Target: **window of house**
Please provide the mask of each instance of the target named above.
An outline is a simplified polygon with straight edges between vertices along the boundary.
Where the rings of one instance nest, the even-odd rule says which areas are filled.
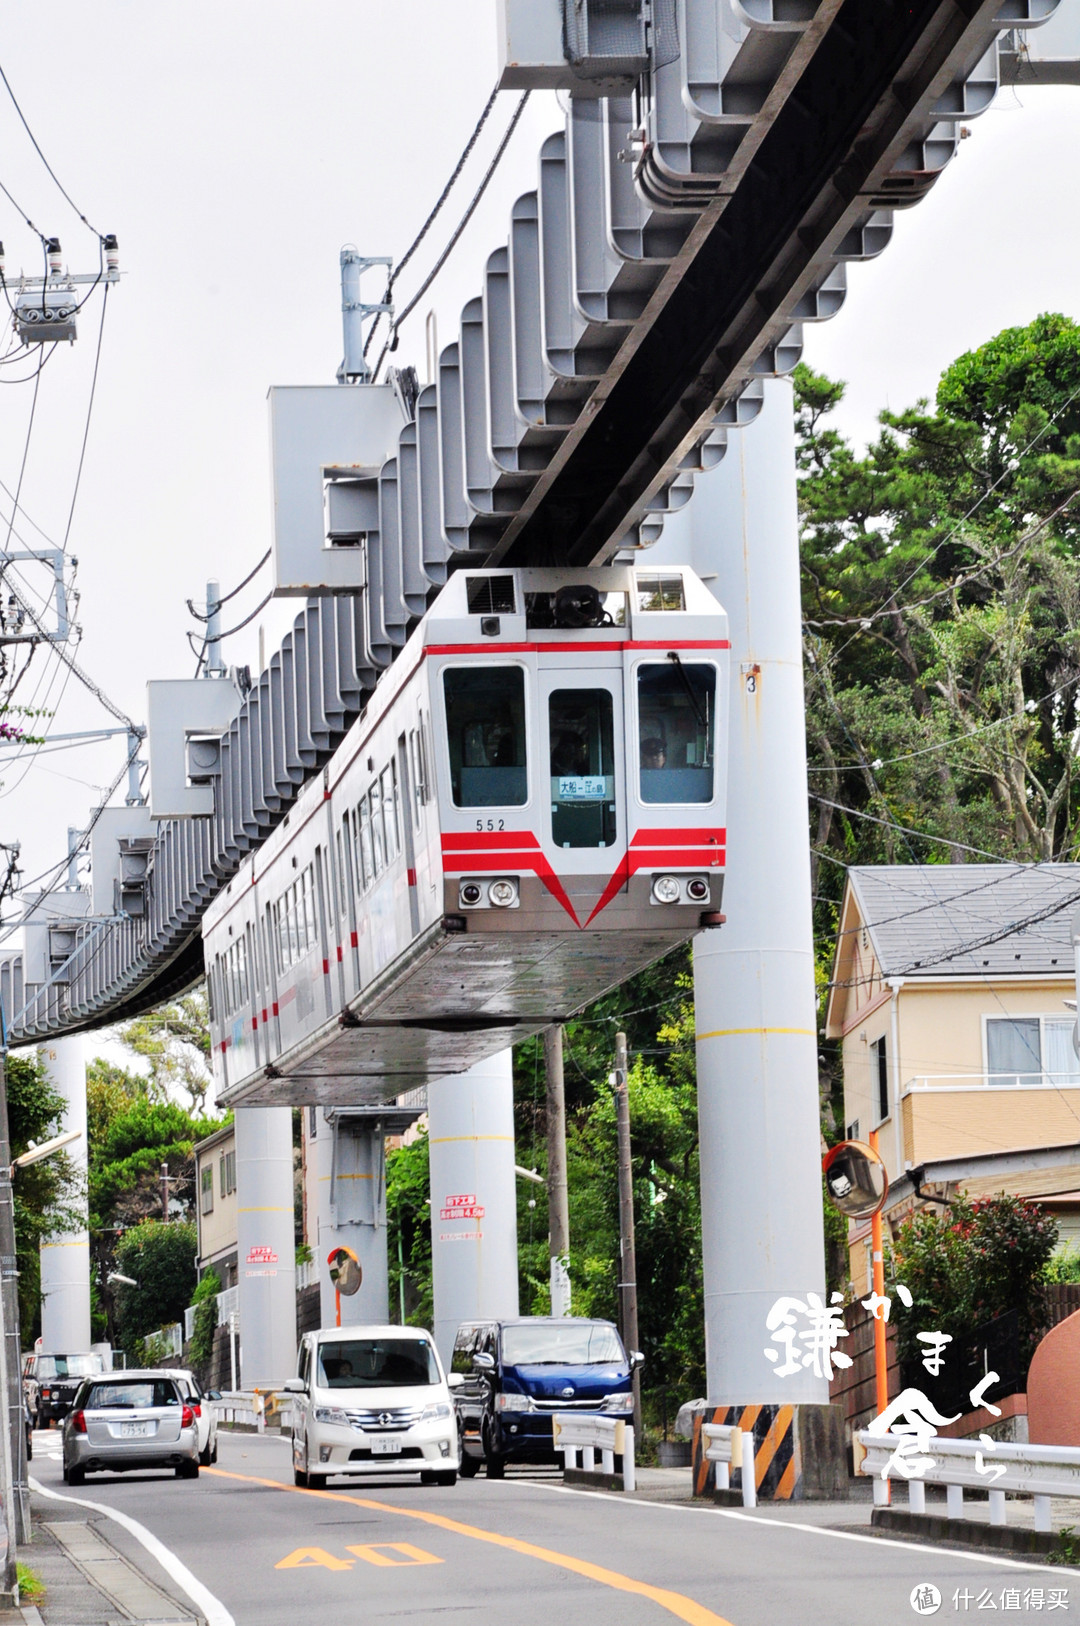
[[[214,1207],[214,1173],[212,1164],[202,1168],[200,1176],[201,1196],[201,1213],[205,1215],[211,1213]]]
[[[233,1150],[225,1154],[226,1195],[230,1194],[236,1191],[236,1152]]]
[[[880,1122],[890,1116],[890,1110],[887,1047],[886,1037],[882,1036],[870,1044],[871,1080],[877,1117]]]
[[[860,1120],[856,1119],[847,1125],[845,1133],[845,1138],[849,1140],[859,1140]]]
[[[1080,1084],[1080,1062],[1073,1047],[1073,1018],[1032,1016],[1011,1018],[995,1017],[986,1019],[986,1054],[987,1082],[992,1085],[1024,1086]]]

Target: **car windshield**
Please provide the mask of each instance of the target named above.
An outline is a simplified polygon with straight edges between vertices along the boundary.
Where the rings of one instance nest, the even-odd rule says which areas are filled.
[[[118,1383],[99,1383],[91,1385],[82,1402],[82,1409],[95,1410],[129,1409],[155,1407],[161,1408],[179,1405],[180,1401],[175,1384],[169,1379],[148,1379]]]
[[[426,1339],[387,1339],[348,1339],[319,1343],[319,1386],[335,1389],[352,1389],[431,1385],[442,1381],[433,1347]]]
[[[614,1327],[604,1322],[567,1321],[559,1323],[523,1324],[505,1326],[502,1331],[502,1356],[511,1365],[595,1365],[625,1364],[626,1359],[620,1339]]]
[[[54,1370],[47,1375],[59,1378],[91,1376],[104,1370],[104,1365],[101,1356],[94,1354],[79,1354],[75,1355],[60,1355],[50,1358],[54,1365]]]

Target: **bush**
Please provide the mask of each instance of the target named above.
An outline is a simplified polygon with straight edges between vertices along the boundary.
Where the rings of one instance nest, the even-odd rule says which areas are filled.
[[[196,1227],[193,1223],[147,1220],[125,1232],[118,1245],[116,1255],[118,1272],[135,1280],[136,1287],[120,1285],[117,1300],[117,1323],[120,1347],[131,1350],[163,1326],[183,1321],[184,1311],[191,1301],[196,1282],[195,1260],[197,1249]]]
[[[1009,1309],[1018,1312],[1022,1360],[1028,1361],[1046,1326],[1046,1267],[1057,1242],[1058,1225],[1037,1203],[1004,1194],[974,1202],[960,1196],[941,1215],[923,1211],[904,1223],[893,1244],[891,1270],[894,1281],[906,1284],[914,1297],[913,1307],[896,1318],[900,1363],[915,1365],[924,1353],[915,1334],[933,1328],[960,1339]]]
[[[214,1333],[217,1325],[217,1308],[216,1295],[222,1291],[220,1279],[215,1271],[211,1269],[204,1274],[194,1291],[191,1302],[195,1309],[194,1328],[189,1348],[190,1362],[199,1369],[208,1366],[213,1354]]]

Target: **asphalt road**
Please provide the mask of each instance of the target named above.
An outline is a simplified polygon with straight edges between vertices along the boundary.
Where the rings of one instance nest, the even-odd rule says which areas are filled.
[[[332,1481],[324,1493],[293,1488],[288,1443],[277,1438],[221,1434],[218,1465],[193,1482],[162,1475],[93,1476],[78,1491],[63,1487],[57,1433],[36,1437],[32,1474],[45,1489],[127,1515],[169,1550],[158,1567],[130,1527],[100,1522],[101,1531],[172,1596],[185,1598],[171,1554],[209,1593],[194,1610],[218,1626],[293,1626],[307,1618],[333,1624],[408,1619],[418,1623],[470,1616],[477,1626],[661,1626],[676,1619],[694,1626],[898,1626],[924,1617],[911,1604],[912,1589],[931,1582],[942,1593],[938,1621],[999,1615],[1080,1614],[1080,1573],[935,1550],[799,1523],[799,1510],[760,1510],[754,1515],[566,1490],[548,1473],[458,1483],[453,1489],[408,1483]],[[71,1515],[98,1521],[101,1515],[71,1507]]]

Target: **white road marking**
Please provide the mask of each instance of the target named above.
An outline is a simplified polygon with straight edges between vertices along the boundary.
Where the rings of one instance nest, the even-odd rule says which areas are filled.
[[[90,1509],[112,1519],[133,1535],[158,1562],[180,1589],[186,1593],[204,1617],[208,1626],[235,1626],[234,1619],[229,1611],[155,1535],[131,1517],[107,1505],[52,1490],[30,1476],[29,1483],[33,1491],[49,1499]]]
[[[845,1540],[884,1545],[941,1557],[948,1556],[973,1562],[1028,1571],[1041,1570],[1059,1574],[1073,1566],[1052,1565],[973,1553],[953,1547],[940,1547],[881,1536],[869,1535],[783,1519],[772,1519],[718,1507],[687,1507],[676,1504],[648,1501],[635,1497],[627,1498],[617,1493],[575,1489],[538,1480],[520,1479],[516,1483],[541,1490],[614,1502],[621,1506],[648,1507],[669,1512],[703,1516],[717,1516],[764,1525],[771,1529],[784,1528]]]

